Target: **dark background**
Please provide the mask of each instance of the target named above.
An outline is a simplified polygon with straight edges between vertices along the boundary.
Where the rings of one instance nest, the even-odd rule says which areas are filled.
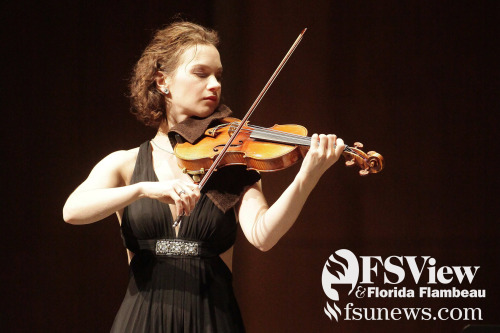
[[[359,256],[433,256],[438,266],[481,266],[471,286],[466,282],[461,288],[486,289],[486,299],[358,299],[341,292],[339,306],[351,301],[358,307],[448,307],[480,307],[483,319],[475,324],[499,324],[499,252],[497,136],[498,112],[498,32],[499,6],[497,1],[383,1],[371,2],[331,1],[109,1],[31,2],[22,0],[3,2],[1,9],[2,62],[3,146],[2,215],[3,253],[1,318],[2,331],[107,332],[126,290],[128,267],[115,216],[88,226],[65,225],[61,210],[67,197],[100,159],[113,151],[135,147],[155,134],[131,117],[126,96],[129,73],[156,29],[167,23],[178,12],[186,18],[218,30],[222,38],[221,55],[224,66],[224,99],[241,118],[301,30],[308,27],[305,38],[252,117],[253,124],[298,123],[318,133],[336,133],[349,144],[359,141],[384,155],[388,166],[382,173],[362,178],[339,162],[325,175],[309,199],[295,226],[270,252],[262,253],[250,246],[240,231],[234,258],[234,284],[248,332],[458,332],[472,321],[330,321],[323,312],[327,299],[321,287],[321,273],[327,257],[338,249],[347,248]],[[272,203],[291,181],[298,169],[297,165],[283,172],[263,175],[264,192]],[[408,275],[403,285],[413,288],[427,285],[423,280],[417,286]],[[375,284],[383,288],[381,270]]]

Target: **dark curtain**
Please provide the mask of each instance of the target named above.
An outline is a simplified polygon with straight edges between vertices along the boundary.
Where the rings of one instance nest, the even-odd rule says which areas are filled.
[[[498,3],[494,1],[418,1],[346,2],[321,0],[310,2],[250,1],[47,2],[11,1],[1,5],[3,63],[2,100],[4,104],[3,155],[4,268],[2,272],[2,325],[9,331],[108,332],[126,288],[128,267],[115,216],[96,224],[76,227],[62,221],[63,202],[99,160],[114,150],[134,148],[155,134],[142,126],[128,113],[127,83],[131,70],[155,29],[169,22],[177,12],[190,20],[217,29],[222,36],[221,55],[224,66],[223,101],[242,117],[302,28],[308,28],[303,41],[250,120],[259,126],[292,123],[305,125],[311,133],[336,133],[350,145],[357,141],[385,156],[387,167],[382,173],[362,178],[340,161],[321,178],[294,227],[270,252],[262,253],[250,246],[240,232],[234,255],[234,284],[248,332],[459,332],[467,324],[497,324],[499,229],[496,211],[498,182],[496,162],[498,110]],[[348,249],[359,256],[430,256],[436,259],[436,270],[443,266],[480,266],[472,284],[457,284],[456,279],[444,288],[486,289],[487,298],[358,298],[342,293],[339,306],[351,302],[360,307],[482,308],[482,320],[330,321],[322,310],[328,300],[321,287],[321,274],[327,258],[338,249]],[[287,170],[263,175],[264,193],[272,204],[297,173],[299,164]],[[416,284],[408,273],[400,287],[415,288],[428,285],[425,279]],[[379,266],[375,287],[391,288],[383,283],[383,269]]]

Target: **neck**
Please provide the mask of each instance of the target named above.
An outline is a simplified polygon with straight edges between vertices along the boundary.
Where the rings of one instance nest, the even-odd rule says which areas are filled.
[[[168,121],[164,119],[163,119],[160,124],[158,128],[156,136],[162,135],[163,136],[167,136],[169,129],[175,125],[170,125]]]
[[[170,127],[167,123],[168,122],[164,119],[161,123],[155,136],[153,139],[155,143],[161,147],[163,149],[169,151],[173,151],[170,141],[168,137],[168,131]]]
[[[167,111],[167,115],[166,120],[162,121],[162,124],[165,123],[164,125],[167,127],[167,131],[174,126],[188,118],[189,118],[189,116],[181,112],[177,112],[171,107],[172,108]]]

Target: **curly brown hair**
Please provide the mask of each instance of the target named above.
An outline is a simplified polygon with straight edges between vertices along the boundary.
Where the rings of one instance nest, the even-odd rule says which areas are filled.
[[[180,58],[184,51],[192,46],[200,44],[218,46],[219,40],[218,34],[214,31],[193,23],[184,21],[182,22],[175,22],[156,32],[152,40],[146,48],[134,68],[130,83],[131,113],[135,115],[138,120],[151,127],[158,128],[162,120],[166,118],[166,114],[168,107],[165,97],[157,88],[155,77],[159,70],[168,75],[171,74],[177,69]]]

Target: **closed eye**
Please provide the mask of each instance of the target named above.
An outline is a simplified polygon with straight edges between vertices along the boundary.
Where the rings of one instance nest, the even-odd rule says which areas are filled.
[[[209,76],[207,73],[201,72],[195,72],[194,74],[199,77],[201,78],[205,78]]]
[[[214,71],[212,71],[212,67],[203,65],[204,64],[200,64],[193,66],[192,71],[193,74],[200,78],[206,78],[212,75],[214,75],[218,82],[222,81],[222,67],[218,68]]]

